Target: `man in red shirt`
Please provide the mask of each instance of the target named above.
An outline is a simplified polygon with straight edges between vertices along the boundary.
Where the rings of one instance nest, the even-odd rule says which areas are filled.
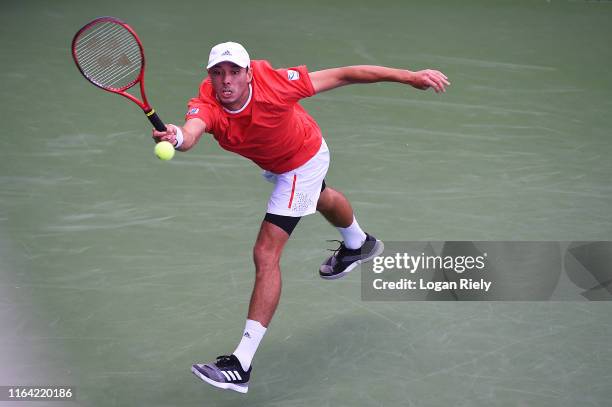
[[[211,133],[222,148],[250,159],[264,170],[263,176],[275,185],[253,251],[256,273],[245,329],[241,341],[232,355],[219,357],[214,363],[192,365],[192,372],[201,379],[217,387],[247,393],[252,359],[277,307],[281,290],[280,257],[285,244],[301,217],[318,211],[339,230],[344,239],[337,251],[320,265],[319,274],[324,279],[340,278],[362,263],[370,260],[383,251],[383,243],[361,229],[354,216],[351,205],[342,193],[326,185],[324,180],[329,164],[329,151],[316,122],[298,103],[300,99],[345,85],[386,81],[407,84],[422,90],[432,88],[437,92],[443,92],[449,83],[445,75],[435,70],[411,71],[378,66],[349,66],[309,72],[304,65],[287,69],[275,69],[265,60],[251,60],[247,52],[239,43],[227,42],[212,47],[207,65],[208,76],[201,84],[198,97],[190,99],[183,127],[169,124],[166,132],[153,131],[154,141],[169,141],[180,151],[190,150],[205,132]]]

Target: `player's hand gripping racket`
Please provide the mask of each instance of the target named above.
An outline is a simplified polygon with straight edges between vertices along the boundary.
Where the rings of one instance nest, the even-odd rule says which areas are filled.
[[[144,82],[145,62],[143,47],[135,31],[123,21],[113,17],[99,17],[88,23],[75,34],[72,43],[72,54],[77,67],[86,79],[94,85],[107,91],[121,95],[132,101],[142,108],[149,120],[158,131],[166,131],[166,127],[154,110],[149,104],[145,92]],[[139,82],[142,101],[126,91],[131,88]]]

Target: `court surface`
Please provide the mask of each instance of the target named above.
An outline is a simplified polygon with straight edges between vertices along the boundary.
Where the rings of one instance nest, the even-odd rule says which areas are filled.
[[[609,302],[362,302],[358,273],[338,281],[321,281],[316,272],[338,235],[318,214],[301,220],[283,256],[283,293],[279,309],[256,356],[250,390],[246,396],[214,389],[193,377],[189,366],[232,351],[241,336],[254,274],[250,253],[271,187],[252,163],[220,149],[213,140],[204,138],[196,149],[165,163],[154,158],[148,123],[136,105],[92,87],[78,73],[70,57],[70,40],[80,25],[101,14],[121,17],[134,27],[145,43],[148,97],[164,121],[181,123],[187,99],[196,93],[210,46],[227,39],[242,42],[254,58],[270,60],[275,67],[307,64],[311,70],[350,64],[378,64],[414,69],[437,68],[453,81],[445,96],[392,84],[346,87],[302,102],[320,124],[333,155],[327,182],[350,197],[363,228],[385,240],[612,240],[611,75],[612,2],[602,1],[439,1],[410,3],[399,1],[220,2],[112,1],[97,3],[67,1],[4,1],[0,6],[0,106],[2,113],[0,186],[0,385],[67,384],[76,386],[79,406],[606,406],[612,398],[612,308]],[[61,405],[41,402],[17,405]]]

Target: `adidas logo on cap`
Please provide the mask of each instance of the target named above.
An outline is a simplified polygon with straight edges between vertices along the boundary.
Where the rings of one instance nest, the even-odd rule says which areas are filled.
[[[221,55],[224,56],[230,56],[232,55],[230,51],[228,50],[227,50]]]

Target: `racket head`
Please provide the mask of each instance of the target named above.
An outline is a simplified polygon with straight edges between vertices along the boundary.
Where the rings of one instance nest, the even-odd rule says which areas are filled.
[[[72,41],[72,56],[81,74],[90,82],[98,87],[111,92],[124,94],[126,90],[143,80],[145,64],[144,51],[140,40],[133,29],[124,22],[114,17],[107,16],[94,19],[81,28],[75,35]],[[142,108],[144,104],[134,99]]]

